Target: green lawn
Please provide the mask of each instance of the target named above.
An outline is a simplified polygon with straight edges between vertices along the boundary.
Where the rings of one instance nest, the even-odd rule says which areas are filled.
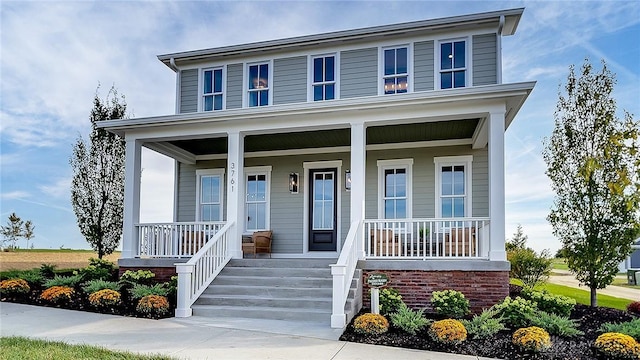
[[[568,266],[564,258],[553,258],[553,262],[552,263],[553,269],[564,270],[569,270],[568,267]]]
[[[563,295],[575,299],[578,304],[590,305],[590,292],[586,290],[583,290],[556,284],[546,283],[535,288],[538,290],[546,289],[550,293],[558,295]],[[601,294],[597,294],[598,306],[603,307],[616,308],[614,309],[626,310],[627,305],[633,301]],[[515,279],[511,279],[511,283],[514,284],[521,285],[522,283]]]
[[[25,359],[38,360],[52,359],[61,360],[90,359],[97,359],[143,360],[172,360],[173,358],[160,355],[140,355],[127,352],[111,351],[104,348],[84,345],[69,345],[62,342],[58,342],[30,339],[23,337],[2,337],[0,340],[0,360],[21,360]]]

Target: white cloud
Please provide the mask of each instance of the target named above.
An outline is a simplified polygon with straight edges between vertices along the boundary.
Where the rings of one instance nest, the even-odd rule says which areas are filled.
[[[4,200],[10,200],[8,199],[17,200],[29,198],[31,194],[25,191],[13,191],[9,192],[0,194],[0,198]]]
[[[49,196],[56,198],[63,198],[68,199],[70,196],[71,181],[71,177],[64,178],[60,178],[51,183],[43,185],[38,186],[38,189],[43,193]]]

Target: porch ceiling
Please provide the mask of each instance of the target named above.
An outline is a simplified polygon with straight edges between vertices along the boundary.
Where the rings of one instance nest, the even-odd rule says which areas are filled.
[[[458,120],[378,126],[367,127],[367,145],[391,143],[416,142],[456,139],[471,139],[480,120],[479,118]],[[350,128],[340,129],[307,131],[258,135],[246,135],[245,140],[245,152],[271,151],[280,150],[350,146]],[[227,153],[227,137],[218,137],[216,138],[194,139],[170,141],[170,144],[196,155],[214,155]]]

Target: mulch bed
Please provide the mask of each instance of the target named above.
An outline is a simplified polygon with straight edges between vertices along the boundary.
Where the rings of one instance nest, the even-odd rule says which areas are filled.
[[[511,343],[512,331],[503,331],[490,338],[481,340],[469,339],[459,345],[444,345],[431,340],[426,329],[413,336],[391,326],[387,333],[380,335],[363,335],[355,332],[351,322],[339,340],[354,342],[450,353],[470,355],[511,360],[519,359],[554,360],[573,360],[604,359],[596,354],[592,347],[595,340],[600,333],[597,331],[603,323],[612,322],[618,323],[633,320],[635,316],[625,311],[603,307],[593,308],[578,303],[569,318],[580,320],[579,329],[586,334],[572,339],[555,336],[551,336],[552,348],[542,353],[527,353],[520,350]],[[427,317],[437,320],[442,319],[434,314],[426,314]]]
[[[167,314],[155,316],[145,316],[136,311],[136,301],[129,301],[125,296],[121,304],[107,309],[98,309],[90,304],[88,300],[88,295],[84,294],[80,295],[76,293],[71,300],[62,304],[54,304],[44,300],[39,297],[41,291],[31,291],[28,295],[8,298],[1,298],[0,301],[5,302],[9,302],[48,307],[98,313],[132,317],[144,317],[154,319],[159,319],[173,317],[175,308],[175,297],[169,297],[170,310]]]

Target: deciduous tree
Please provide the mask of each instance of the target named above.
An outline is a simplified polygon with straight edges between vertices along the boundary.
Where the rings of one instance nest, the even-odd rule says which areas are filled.
[[[90,119],[92,127],[88,143],[80,136],[73,149],[73,154],[70,161],[73,171],[73,176],[71,190],[71,198],[72,206],[77,218],[77,222],[81,232],[88,242],[97,253],[100,259],[105,255],[111,254],[119,244],[122,232],[122,220],[124,192],[124,176],[125,144],[123,139],[96,126],[99,121],[124,118],[126,114],[126,103],[124,97],[119,97],[116,89],[112,87],[104,101],[96,94],[94,98]]]
[[[596,291],[610,285],[618,270],[617,265],[630,254],[632,242],[640,229],[640,184],[639,125],[626,111],[622,120],[616,116],[616,101],[611,97],[615,81],[614,76],[603,61],[601,72],[595,72],[587,59],[577,75],[572,65],[565,86],[565,93],[560,92],[556,110],[554,114],[555,126],[551,137],[545,141],[544,158],[555,195],[554,203],[548,218],[553,228],[553,233],[562,242],[569,268],[580,282],[591,289],[591,306],[597,306]]]
[[[18,239],[23,236],[24,221],[14,212],[9,215],[7,225],[0,228],[0,232],[4,238],[2,244],[2,248],[15,249],[16,245]],[[6,244],[7,242],[11,243],[7,246]]]

